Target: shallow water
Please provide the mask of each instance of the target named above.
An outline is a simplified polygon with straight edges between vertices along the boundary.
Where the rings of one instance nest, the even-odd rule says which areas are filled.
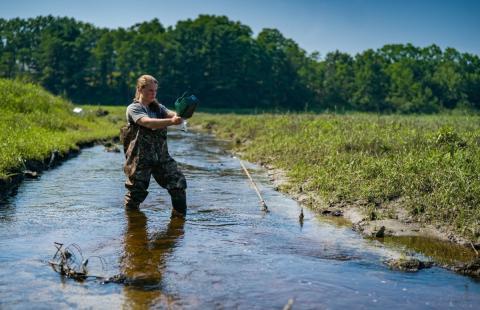
[[[398,247],[361,238],[348,227],[326,221],[305,209],[304,227],[299,225],[298,217],[300,209],[296,202],[273,190],[264,171],[257,166],[247,165],[260,188],[271,212],[267,214],[261,211],[256,195],[237,160],[226,153],[224,144],[207,136],[175,131],[169,137],[170,151],[182,168],[188,180],[188,214],[186,222],[169,222],[170,200],[167,192],[152,181],[149,196],[138,212],[125,212],[122,205],[124,192],[122,166],[123,154],[104,152],[102,146],[84,149],[79,156],[44,174],[37,180],[28,180],[21,185],[16,196],[0,207],[0,308],[145,308],[233,308],[250,309],[281,308],[292,298],[294,309],[361,308],[477,308],[480,303],[480,282],[439,268],[433,268],[414,273],[390,271],[382,262],[387,258],[402,255]],[[127,276],[126,284],[104,283],[92,279],[81,282],[62,278],[47,265],[55,251],[54,240],[65,244],[76,243],[82,248],[85,257],[97,255],[103,257],[107,263],[105,272],[92,258],[91,272],[104,277],[121,273]]]

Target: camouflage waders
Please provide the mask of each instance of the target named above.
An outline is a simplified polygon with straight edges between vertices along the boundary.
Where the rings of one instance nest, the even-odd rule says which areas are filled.
[[[167,190],[171,196],[173,208],[172,212],[172,216],[185,216],[186,212],[186,195],[185,190],[187,186],[183,173],[179,170],[175,161],[168,153],[167,138],[167,128],[162,129],[152,130],[142,126],[134,124],[130,124],[126,127],[122,128],[121,137],[123,141],[126,160],[124,167],[124,171],[127,177],[125,184],[128,192],[125,196],[125,208],[138,208],[140,204],[144,201],[148,193],[147,189],[152,175],[158,184]]]

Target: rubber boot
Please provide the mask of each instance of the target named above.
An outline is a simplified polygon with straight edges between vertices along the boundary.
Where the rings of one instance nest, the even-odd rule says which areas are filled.
[[[126,210],[139,210],[139,204],[134,202],[133,200],[129,199],[126,198],[124,204]]]
[[[186,202],[186,194],[185,190],[181,189],[177,189],[173,190],[170,190],[169,192],[171,196],[172,204],[172,211],[171,218],[185,218],[186,214],[187,207]]]

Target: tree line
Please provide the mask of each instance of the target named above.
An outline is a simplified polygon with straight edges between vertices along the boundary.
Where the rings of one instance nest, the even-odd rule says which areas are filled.
[[[224,16],[201,15],[194,19],[181,20],[173,27],[164,27],[158,19],[139,23],[128,28],[106,29],[65,17],[42,16],[26,19],[0,19],[0,77],[22,79],[38,83],[53,93],[79,103],[127,105],[133,97],[136,80],[141,74],[151,74],[159,80],[159,99],[168,104],[185,91],[191,91],[201,99],[203,107],[215,109],[257,108],[267,110],[349,110],[410,113],[433,113],[453,108],[480,109],[480,59],[478,55],[459,52],[453,48],[442,49],[437,46],[417,47],[410,44],[390,44],[376,50],[370,49],[352,56],[339,51],[328,52],[323,58],[317,53],[309,54],[294,41],[285,37],[277,29],[264,29],[255,37],[249,27]]]

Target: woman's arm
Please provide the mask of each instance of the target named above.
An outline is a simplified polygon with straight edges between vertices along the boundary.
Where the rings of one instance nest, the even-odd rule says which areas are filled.
[[[151,129],[159,129],[167,127],[173,125],[178,125],[182,123],[182,119],[180,117],[176,116],[176,113],[169,111],[170,112],[175,114],[171,116],[169,115],[170,118],[160,119],[155,118],[151,118],[147,116],[141,117],[141,118],[137,120],[137,124],[145,127]]]
[[[178,115],[177,114],[177,113],[165,108],[165,111],[168,118],[172,118]]]

